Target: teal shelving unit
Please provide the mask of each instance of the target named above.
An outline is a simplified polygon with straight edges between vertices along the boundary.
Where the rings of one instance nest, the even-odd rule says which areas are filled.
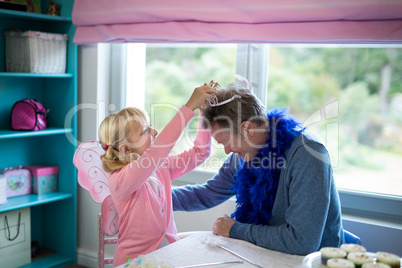
[[[0,213],[28,207],[31,209],[31,241],[38,241],[42,248],[48,249],[55,253],[36,260],[23,267],[62,267],[76,263],[77,225],[77,185],[76,170],[72,163],[73,156],[76,148],[77,126],[76,112],[77,102],[77,47],[72,42],[75,29],[72,23],[71,16],[73,5],[73,0],[60,0],[56,1],[61,5],[61,16],[52,16],[44,14],[49,3],[47,0],[41,0],[42,14],[30,13],[0,9],[0,169],[16,166],[27,165],[54,165],[59,167],[58,182],[58,192],[41,195],[33,194],[10,198],[6,204],[0,205]],[[67,43],[67,68],[66,73],[55,74],[11,73],[6,72],[5,55],[6,57],[4,32],[11,29],[32,30],[53,33],[66,34],[70,37]],[[39,101],[51,111],[48,115],[49,129],[41,131],[12,131],[10,127],[11,110],[14,103],[25,98],[31,98]]]

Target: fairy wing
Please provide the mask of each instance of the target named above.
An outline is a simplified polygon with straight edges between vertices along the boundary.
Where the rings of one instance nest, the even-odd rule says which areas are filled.
[[[109,236],[112,236],[118,233],[118,215],[110,194],[110,189],[108,183],[108,178],[110,174],[103,169],[100,156],[104,154],[104,150],[98,142],[94,141],[89,141],[81,144],[77,149],[74,156],[73,161],[74,164],[78,170],[78,182],[84,189],[88,190],[95,201],[102,204],[101,208],[102,222],[102,228],[105,234]]]
[[[98,203],[102,203],[109,194],[110,196],[110,189],[108,183],[108,178],[110,174],[104,170],[102,166],[102,162],[100,156],[104,154],[104,151],[99,142],[93,141],[89,141],[83,143],[79,145],[74,155],[73,162],[78,170],[78,181],[81,186],[85,189],[89,191],[94,201]]]
[[[117,211],[115,206],[110,195],[106,197],[106,198],[103,202],[101,207],[102,223],[102,228],[104,232],[107,236],[112,236],[118,233],[119,228],[118,227],[118,219],[119,219]]]

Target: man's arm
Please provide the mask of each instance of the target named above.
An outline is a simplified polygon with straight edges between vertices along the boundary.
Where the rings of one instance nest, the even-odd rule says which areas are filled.
[[[233,196],[231,188],[234,184],[234,180],[233,176],[236,172],[238,166],[239,160],[237,155],[231,154],[226,160],[215,176],[203,184],[189,185],[181,187],[172,188],[172,195],[173,209],[180,211],[195,211],[204,210],[219,205]]]

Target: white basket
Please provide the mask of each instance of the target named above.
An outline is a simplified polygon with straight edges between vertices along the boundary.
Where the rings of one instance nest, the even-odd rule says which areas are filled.
[[[56,34],[33,31],[20,32],[16,31],[6,31],[5,33],[6,41],[6,68],[7,72],[19,72],[42,73],[65,73],[66,69],[66,42],[69,37],[65,34]]]

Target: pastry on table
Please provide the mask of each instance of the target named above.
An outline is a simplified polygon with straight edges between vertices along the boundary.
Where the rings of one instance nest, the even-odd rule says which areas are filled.
[[[356,268],[360,268],[365,263],[373,263],[374,261],[373,257],[365,253],[361,252],[352,252],[347,255],[347,259],[353,262],[354,263]]]
[[[366,252],[366,248],[360,245],[356,244],[348,243],[350,244],[342,244],[340,248],[344,250],[348,253],[353,252],[361,252],[365,253]]]
[[[362,268],[390,268],[392,267],[386,264],[380,263],[366,263],[362,265]]]
[[[321,260],[322,264],[326,265],[328,260],[334,258],[343,258],[345,259],[347,255],[347,252],[344,250],[339,248],[333,247],[324,247],[320,249],[321,256]]]
[[[392,267],[390,268],[400,268],[401,263],[400,262],[400,257],[394,254],[379,251],[379,252],[376,253],[377,262],[386,264],[390,266]]]
[[[341,258],[333,258],[328,260],[326,265],[327,265],[328,268],[353,268],[355,267],[354,263],[348,260]]]

